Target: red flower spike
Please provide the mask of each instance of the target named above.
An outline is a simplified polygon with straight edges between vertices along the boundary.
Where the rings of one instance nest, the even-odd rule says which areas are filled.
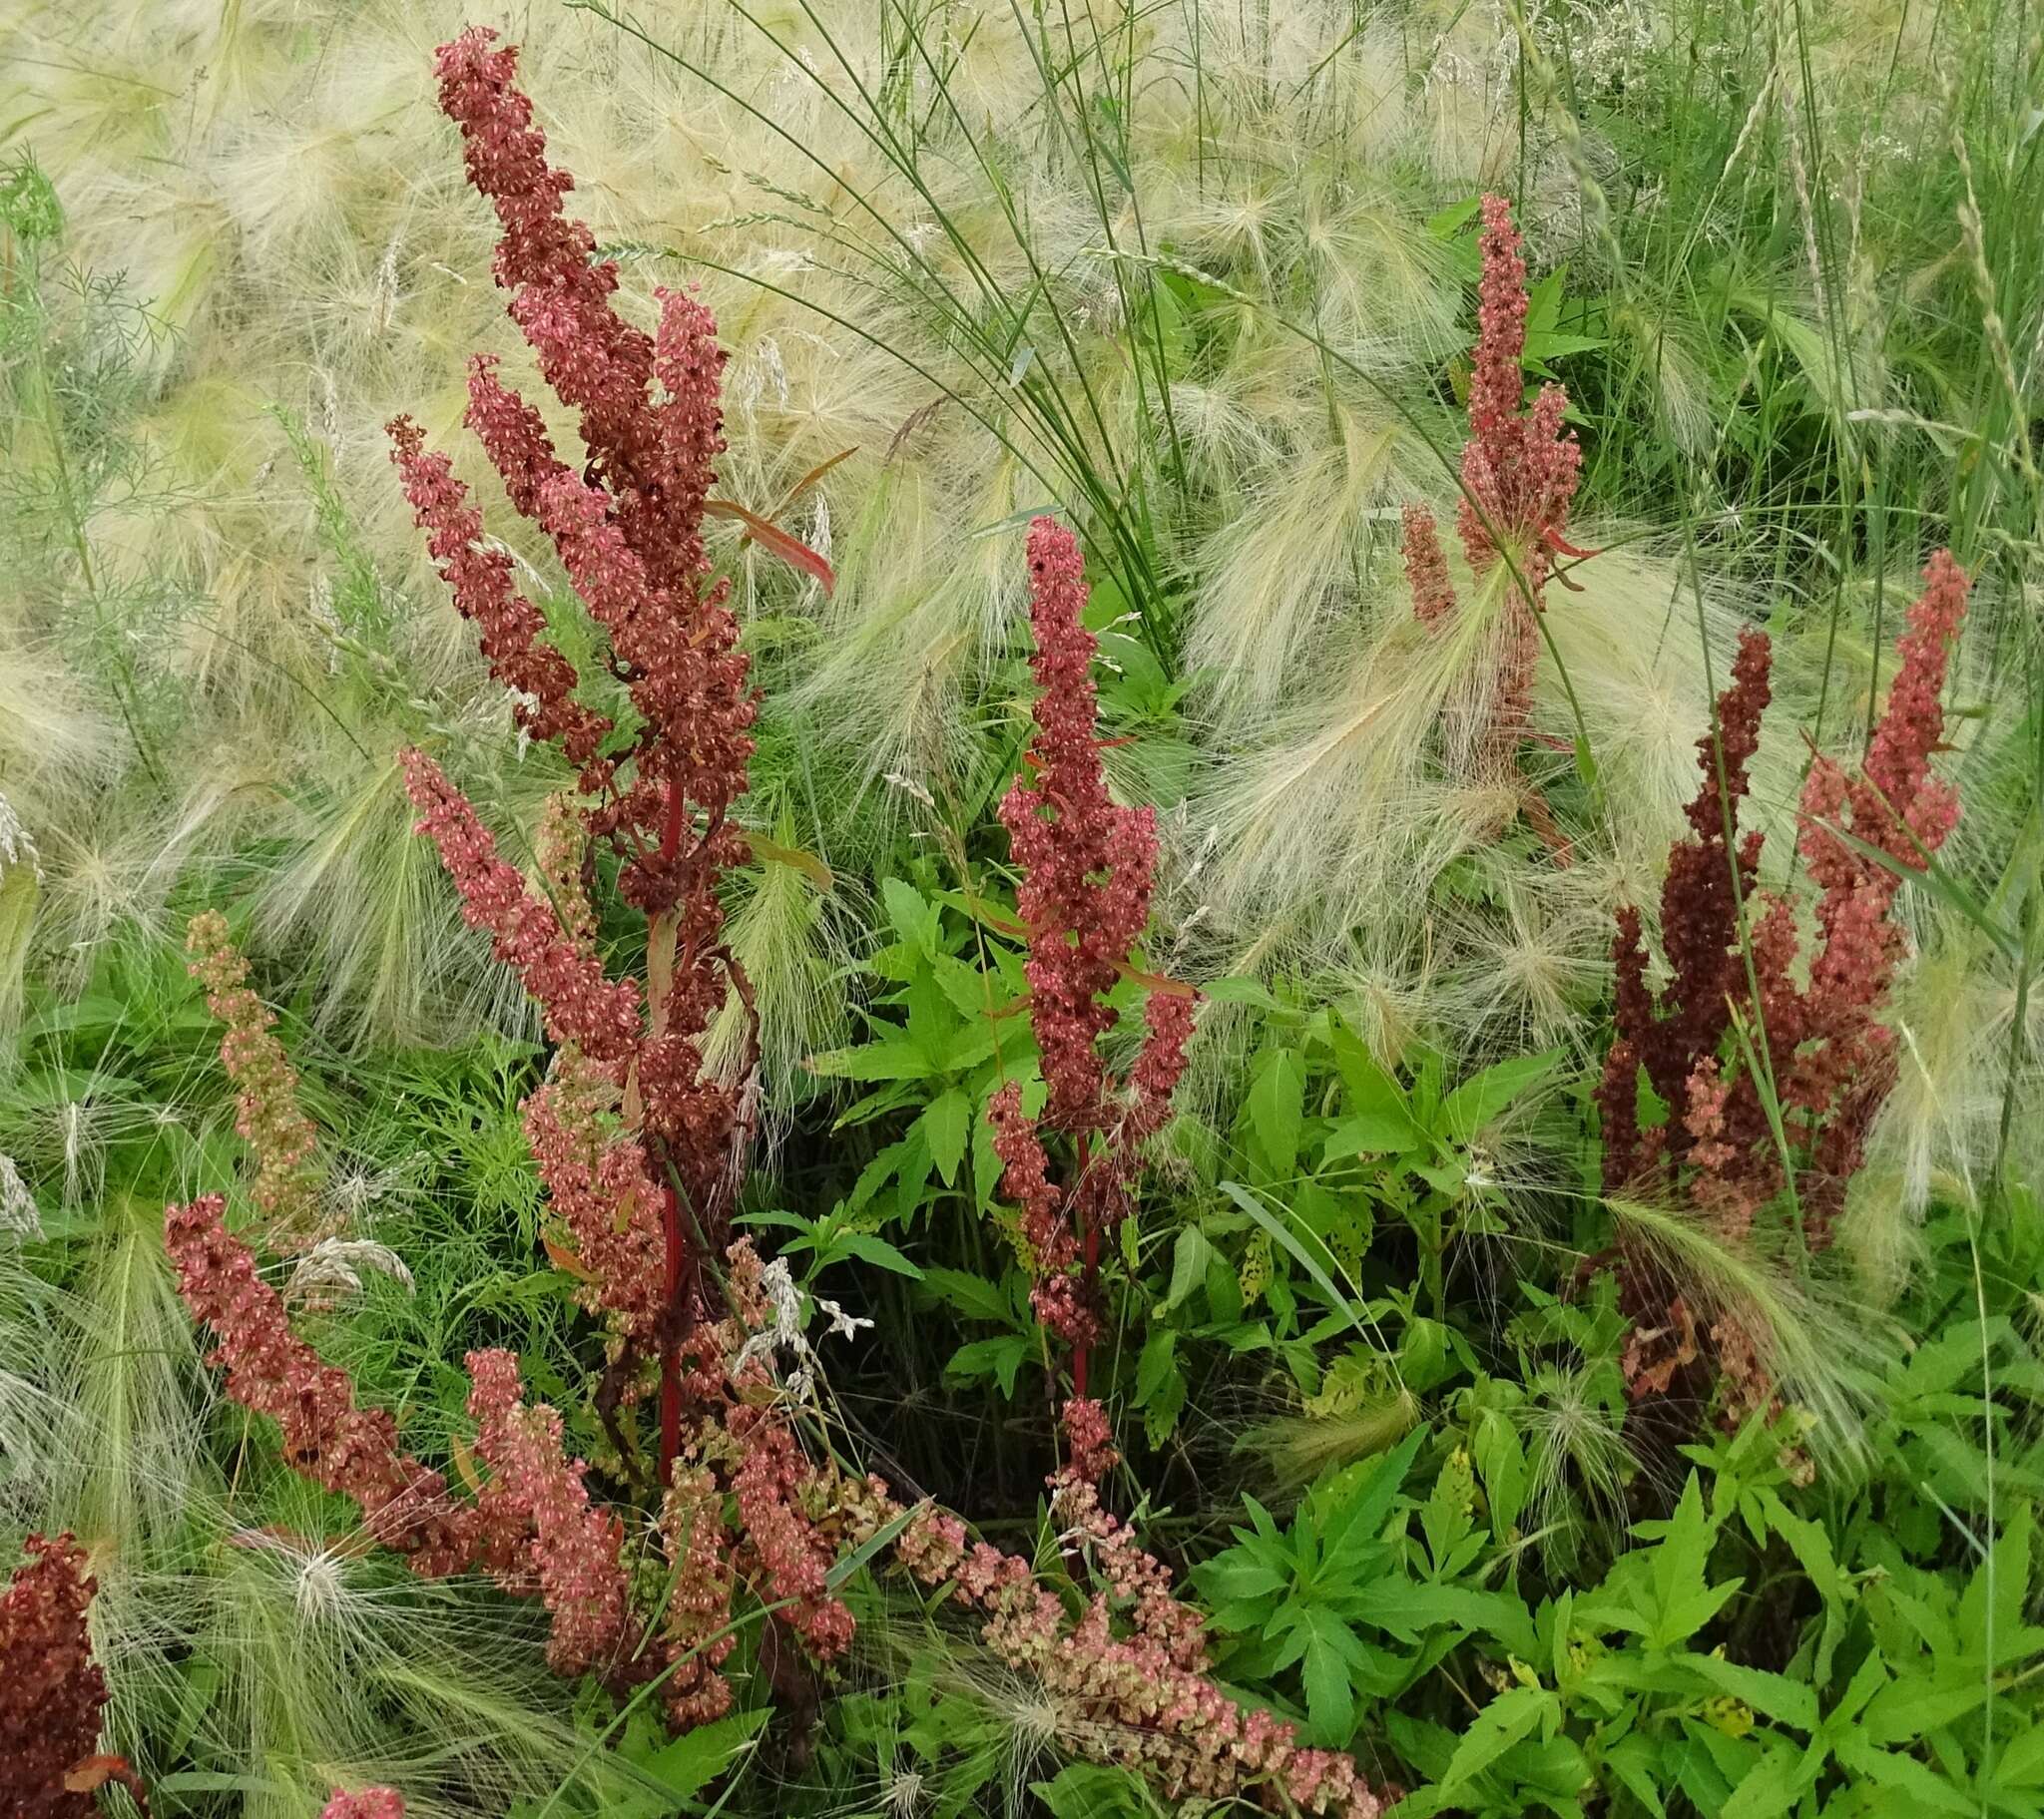
[[[1510,776],[1520,741],[1526,738],[1541,640],[1536,619],[1556,553],[1583,559],[1595,554],[1569,543],[1563,535],[1580,468],[1580,446],[1563,428],[1567,397],[1559,386],[1544,386],[1530,410],[1523,409],[1525,322],[1529,306],[1523,245],[1504,199],[1488,195],[1481,202],[1479,331],[1471,367],[1457,524],[1468,561],[1480,578],[1509,550],[1518,580],[1500,609],[1479,724],[1467,749],[1476,775],[1491,782]],[[1425,625],[1443,624],[1458,606],[1431,516],[1421,507],[1408,505],[1403,514],[1403,557],[1415,617]],[[1567,853],[1566,841],[1549,840],[1559,856]],[[1561,585],[1582,591],[1563,575]]]
[[[50,1540],[37,1533],[23,1544],[30,1561],[14,1569],[7,1590],[0,1593],[0,1810],[23,1819],[84,1819],[96,1809],[91,1791],[109,1778],[122,1778],[141,1799],[141,1790],[122,1758],[96,1755],[103,1712],[109,1696],[105,1673],[92,1656],[86,1613],[98,1586],[86,1570],[88,1555],[69,1533]]]
[[[1037,518],[1028,533],[1036,734],[1024,755],[1024,768],[998,808],[1022,876],[1016,903],[1028,935],[1029,1010],[1049,1097],[1040,1122],[1024,1117],[1018,1087],[1010,1082],[988,1108],[1007,1195],[1022,1205],[1022,1231],[1036,1279],[1031,1299],[1043,1324],[1075,1347],[1074,1380],[1083,1397],[1088,1348],[1101,1329],[1097,1277],[1101,1247],[1127,1213],[1143,1141],[1163,1127],[1184,1061],[1196,1003],[1193,994],[1151,990],[1147,1035],[1128,1082],[1132,1097],[1109,1077],[1097,1044],[1117,1020],[1107,1001],[1149,919],[1157,851],[1154,808],[1115,805],[1106,787],[1091,667],[1098,643],[1084,625],[1083,559],[1073,535],[1050,518]],[[1066,1191],[1052,1183],[1044,1132],[1073,1139],[1076,1178]]]
[[[628,1583],[621,1559],[622,1524],[592,1507],[583,1480],[584,1464],[564,1457],[560,1416],[546,1405],[523,1405],[516,1360],[508,1351],[472,1351],[466,1360],[472,1385],[467,1411],[479,1423],[475,1452],[495,1473],[478,1502],[482,1524],[512,1545],[498,1549],[493,1569],[509,1590],[523,1590],[534,1577],[552,1622],[547,1661],[564,1676],[612,1668],[626,1639]]]
[[[276,1422],[285,1461],[301,1476],[360,1505],[365,1526],[380,1544],[408,1557],[414,1572],[429,1578],[463,1571],[479,1543],[473,1512],[450,1497],[443,1477],[402,1451],[389,1413],[356,1408],[352,1382],[291,1332],[280,1296],[260,1278],[248,1248],[224,1229],[225,1198],[217,1194],[166,1211],[165,1240],[182,1295],[195,1318],[212,1329],[218,1344],[209,1362],[228,1371],[228,1394],[242,1406]]]
[[[1760,1087],[1771,1077],[1788,1148],[1798,1162],[1797,1193],[1806,1244],[1826,1247],[1870,1126],[1893,1081],[1893,1035],[1877,1018],[1907,944],[1893,911],[1905,871],[1920,870],[1957,820],[1957,795],[1929,770],[1944,729],[1940,699],[1952,641],[1966,608],[1967,579],[1946,551],[1932,556],[1899,646],[1901,663],[1860,777],[1823,755],[1814,759],[1802,792],[1796,845],[1820,894],[1814,910],[1819,939],[1798,985],[1795,906],[1758,888],[1761,834],[1739,835],[1738,817],[1769,696],[1770,644],[1762,632],[1748,631],[1718,708],[1716,733],[1698,741],[1703,784],[1687,811],[1692,833],[1673,848],[1662,896],[1662,938],[1672,980],[1658,995],[1649,986],[1639,915],[1628,907],[1618,916],[1616,1040],[1597,1094],[1604,1121],[1606,1190],[1674,1192],[1730,1237],[1742,1236],[1786,1185],[1779,1143]],[[1730,1419],[1771,1399],[1751,1336],[1733,1319],[1711,1329]],[[1624,1272],[1626,1308],[1642,1329],[1674,1330],[1665,1280],[1644,1266]],[[1658,1129],[1639,1127],[1636,1077],[1641,1069],[1671,1115]],[[1665,1389],[1669,1372],[1631,1374],[1635,1393]],[[1761,1051],[1761,1078],[1733,1033],[1735,1021]],[[1891,862],[1867,856],[1839,830]]]
[[[402,1799],[396,1791],[387,1787],[370,1787],[352,1793],[336,1789],[320,1814],[320,1819],[405,1819],[405,1807]]]

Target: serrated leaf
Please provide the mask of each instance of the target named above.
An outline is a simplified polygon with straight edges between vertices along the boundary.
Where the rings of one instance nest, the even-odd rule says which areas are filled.
[[[937,1171],[946,1188],[953,1185],[966,1144],[972,1112],[971,1102],[962,1091],[953,1087],[928,1105],[918,1120]]]
[[[1518,1685],[1499,1694],[1483,1707],[1464,1733],[1440,1782],[1446,1790],[1460,1787],[1495,1762],[1504,1752],[1531,1732],[1554,1707],[1554,1695],[1539,1685]]]
[[[1975,1803],[1920,1761],[1906,1755],[1884,1750],[1858,1736],[1849,1734],[1837,1739],[1832,1751],[1840,1765],[1875,1785],[1899,1791],[1918,1807],[1966,1815],[1977,1810]],[[2007,1780],[2008,1757],[2026,1741],[2021,1735],[1997,1766],[1999,1779]],[[2034,1727],[2025,1736],[2044,1735]]]
[[[1336,1750],[1346,1746],[1355,1729],[1354,1696],[1346,1652],[1332,1632],[1341,1627],[1332,1617],[1316,1612],[1313,1616],[1300,1662],[1301,1681],[1305,1692],[1309,1728],[1313,1741]]]
[[[941,918],[941,908],[930,903],[908,882],[897,877],[888,877],[881,884],[882,898],[892,924],[905,942],[918,949],[928,958],[937,952]]]
[[[923,1270],[890,1242],[872,1233],[849,1231],[837,1233],[831,1242],[833,1248],[889,1271],[916,1279],[923,1276]]]
[[[1294,1171],[1302,1123],[1303,1073],[1298,1053],[1286,1047],[1272,1051],[1251,1087],[1248,1104],[1251,1130],[1260,1158],[1271,1177],[1280,1178]]]
[[[938,1071],[919,1045],[899,1038],[845,1049],[823,1052],[810,1057],[807,1063],[808,1071],[823,1077],[866,1082],[923,1080]]]
[[[1686,1668],[1717,1689],[1741,1700],[1762,1716],[1806,1732],[1814,1731],[1819,1723],[1815,1689],[1783,1674],[1747,1666],[1710,1655],[1694,1654],[1685,1657]]]
[[[1011,1334],[966,1343],[955,1351],[944,1367],[945,1376],[969,1381],[991,1376],[999,1383],[1003,1396],[1012,1399],[1017,1374],[1030,1355],[1031,1342],[1020,1334]]]

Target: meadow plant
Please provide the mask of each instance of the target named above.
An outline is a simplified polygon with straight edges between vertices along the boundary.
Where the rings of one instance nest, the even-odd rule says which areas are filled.
[[[583,710],[575,672],[514,593],[446,463],[403,421],[392,428],[408,496],[498,678],[521,691],[521,729],[569,751],[586,806],[552,815],[540,859],[544,896],[502,857],[471,803],[422,752],[405,756],[410,791],[475,923],[539,1004],[557,1061],[525,1112],[531,1146],[612,1351],[596,1400],[608,1426],[649,1362],[662,1386],[656,1525],[673,1577],[651,1616],[639,1610],[622,1516],[595,1503],[555,1410],[523,1402],[516,1358],[501,1349],[468,1355],[477,1493],[471,1504],[401,1448],[390,1416],[358,1407],[350,1380],[300,1341],[216,1193],[167,1214],[167,1240],[188,1305],[213,1331],[232,1398],[278,1423],[286,1464],[361,1506],[369,1534],[434,1578],[480,1567],[508,1591],[537,1593],[550,1614],[552,1666],[624,1690],[658,1681],[670,1723],[685,1729],[729,1712],[741,1586],[763,1602],[760,1662],[779,1706],[798,1727],[817,1709],[816,1680],[852,1643],[854,1618],[835,1589],[837,1564],[909,1524],[883,1484],[810,1459],[794,1421],[811,1379],[799,1294],[786,1270],[727,1236],[751,1120],[745,1086],[710,1075],[698,1039],[745,979],[721,941],[720,881],[747,850],[733,811],[746,786],[753,704],[722,583],[707,584],[699,530],[720,438],[713,325],[691,297],[668,294],[659,335],[641,336],[609,311],[614,268],[591,264],[588,230],[560,217],[567,175],[549,170],[509,53],[472,30],[439,51],[442,102],[466,133],[470,173],[504,223],[497,273],[556,390],[580,407],[589,463],[580,477],[558,460],[536,416],[480,358],[470,368],[470,417],[518,505],[545,525],[608,647],[637,724]],[[1012,1093],[993,1110],[1008,1171],[1043,1183],[1037,1221],[1044,1305],[1069,1309],[1082,1389],[1100,1240],[1127,1211],[1139,1143],[1163,1124],[1191,1025],[1192,994],[1154,980],[1147,1039],[1124,1087],[1111,1082],[1096,1045],[1114,1019],[1103,1003],[1149,918],[1154,811],[1114,806],[1103,780],[1079,550],[1069,533],[1041,520],[1030,535],[1040,692],[1033,783],[1018,783],[1002,807],[1024,879],[1032,1006],[1050,1098],[1044,1124],[1076,1144],[1079,1174],[1068,1197],[1049,1188],[1043,1143]],[[1075,1459],[1059,1482],[1059,1512],[1088,1535],[1104,1585],[1057,1681],[1135,1739],[1125,1757],[1180,1788],[1272,1785],[1314,1812],[1374,1812],[1348,1759],[1292,1749],[1288,1725],[1243,1711],[1206,1676],[1196,1614],[1170,1597],[1164,1571],[1100,1510],[1093,1483],[1115,1459],[1103,1414],[1081,1397],[1065,1414]],[[310,1149],[290,1075],[217,920],[201,918],[192,945],[230,1034],[224,1051],[243,1093],[240,1125],[271,1189]],[[587,890],[599,846],[616,855],[619,893],[648,922],[646,983],[607,975]],[[945,1517],[902,1557],[938,1579],[964,1526]],[[1168,1697],[1154,1699],[1144,1676],[1168,1660]],[[1115,1635],[1109,1596],[1130,1608],[1131,1633]],[[1082,1256],[1079,1282],[1051,1287]]]
[[[1491,663],[1471,681],[1481,697],[1470,724],[1451,729],[1451,749],[1484,778],[1508,777],[1527,729],[1541,636],[1537,618],[1556,554],[1586,557],[1563,538],[1582,460],[1576,436],[1561,431],[1569,400],[1560,385],[1544,385],[1530,411],[1523,406],[1528,289],[1523,244],[1504,198],[1489,194],[1482,199],[1478,335],[1468,382],[1468,436],[1462,452],[1457,526],[1471,571],[1479,580],[1505,559],[1513,582],[1497,619]],[[1415,617],[1434,628],[1451,620],[1458,606],[1432,518],[1423,507],[1409,506],[1403,514],[1404,557]]]
[[[1213,1679],[1202,1614],[1172,1595],[1169,1573],[1099,1501],[1098,1482],[1119,1460],[1103,1409],[1091,1399],[1073,1398],[1061,1413],[1069,1460],[1050,1480],[1050,1510],[1064,1553],[1094,1581],[1076,1619],[1059,1593],[1039,1583],[1027,1562],[983,1542],[969,1545],[963,1524],[938,1512],[921,1512],[900,1539],[900,1557],[914,1575],[984,1616],[981,1639],[1001,1661],[1039,1685],[1057,1713],[1058,1732],[1094,1761],[1136,1769],[1157,1782],[1168,1800],[1273,1803],[1333,1819],[1374,1819],[1383,1806],[1343,1753],[1297,1746],[1295,1726],[1263,1710],[1245,1709]]]
[[[1761,886],[1762,834],[1740,831],[1739,812],[1769,693],[1772,647],[1765,633],[1749,631],[1699,753],[1703,781],[1689,811],[1692,834],[1673,848],[1661,901],[1661,934],[1671,979],[1656,991],[1637,908],[1621,908],[1616,946],[1616,1032],[1597,1095],[1604,1121],[1604,1185],[1611,1196],[1671,1196],[1727,1245],[1743,1243],[1764,1209],[1786,1198],[1807,1252],[1827,1248],[1873,1120],[1895,1077],[1895,1036],[1878,1018],[1908,943],[1895,908],[1905,877],[1923,872],[1958,818],[1958,795],[1929,768],[1943,735],[1942,691],[1950,648],[1966,609],[1968,580],[1946,551],[1932,556],[1899,644],[1900,666],[1858,776],[1817,753],[1799,798],[1797,850],[1818,893],[1812,910],[1817,938],[1798,984],[1799,908],[1794,895]],[[1656,1309],[1644,1304],[1626,1360],[1635,1391],[1660,1393],[1700,1355],[1697,1318],[1679,1293]],[[1765,1371],[1734,1309],[1711,1329],[1740,1414],[1767,1395]],[[1641,1120],[1641,1077],[1664,1110],[1658,1120]],[[1656,1300],[1662,1289],[1634,1282],[1634,1299]]]
[[[679,1448],[683,1414],[679,1342],[710,1310],[703,1260],[722,1251],[752,1120],[750,1065],[735,1080],[706,1070],[700,1043],[732,992],[747,1001],[751,989],[723,937],[722,875],[749,856],[733,807],[745,790],[755,707],[725,582],[708,583],[701,525],[722,437],[717,385],[724,360],[709,313],[687,293],[663,291],[659,331],[649,337],[615,312],[616,262],[592,260],[594,236],[560,207],[573,178],[548,166],[529,100],[512,86],[516,55],[476,28],[443,45],[436,59],[442,109],[461,127],[470,182],[493,203],[503,229],[494,271],[550,385],[577,412],[587,463],[579,476],[560,460],[536,410],[501,382],[489,355],[470,361],[468,421],[500,472],[513,505],[548,532],[591,617],[602,629],[638,723],[607,745],[611,722],[575,701],[576,672],[539,634],[540,615],[514,593],[507,559],[474,548],[479,523],[444,458],[428,455],[407,419],[390,426],[407,492],[463,614],[476,622],[494,675],[521,695],[521,729],[557,741],[578,771],[586,839],[617,854],[619,894],[648,920],[647,1027],[640,1028],[641,986],[607,979],[595,951],[501,859],[467,801],[423,753],[407,754],[407,786],[462,895],[467,920],[490,931],[568,1053],[564,1088],[538,1114],[538,1159],[561,1175],[569,1207],[588,1210],[589,1155],[612,1200],[597,1216],[634,1231],[630,1274],[598,1292],[619,1319],[609,1405],[631,1394],[630,1373],[650,1355],[659,1359],[662,1482]],[[616,1093],[629,1138],[601,1139],[594,1122],[604,1088]]]
[[[1196,997],[1186,986],[1149,975],[1146,1032],[1125,1083],[1111,1079],[1098,1044],[1118,1021],[1106,995],[1131,969],[1131,953],[1148,925],[1158,846],[1154,808],[1117,806],[1106,789],[1092,668],[1098,643],[1082,619],[1086,599],[1081,553],[1070,531],[1039,517],[1029,535],[1036,731],[1023,760],[1030,779],[1017,778],[999,807],[1022,877],[1016,901],[1028,934],[1029,1010],[1048,1098],[1039,1118],[1023,1113],[1021,1083],[1009,1081],[988,1105],[1004,1192],[1019,1205],[1034,1278],[1031,1301],[1046,1328],[1073,1347],[1074,1395],[1087,1398],[1089,1348],[1104,1330],[1098,1283],[1101,1250],[1127,1216],[1144,1143],[1166,1124],[1192,1030]],[[1068,1185],[1052,1180],[1044,1134],[1068,1138],[1074,1154]]]

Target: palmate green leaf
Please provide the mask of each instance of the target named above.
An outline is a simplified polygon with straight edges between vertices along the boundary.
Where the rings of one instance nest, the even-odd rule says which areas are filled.
[[[944,1368],[945,1377],[966,1381],[990,1377],[999,1384],[1004,1397],[1012,1400],[1017,1374],[1033,1353],[1032,1340],[1020,1334],[1010,1334],[966,1343],[953,1353]]]
[[[971,1102],[962,1090],[953,1087],[926,1106],[918,1121],[938,1174],[946,1187],[953,1185],[965,1150],[972,1112]]]
[[[1514,1744],[1532,1733],[1543,1721],[1559,1717],[1559,1706],[1554,1693],[1539,1685],[1519,1685],[1508,1688],[1485,1705],[1465,1731],[1439,1784],[1445,1790],[1457,1790],[1496,1761]]]
[[[1742,1700],[1760,1716],[1811,1733],[1819,1727],[1816,1693],[1808,1683],[1778,1673],[1743,1665],[1711,1655],[1693,1654],[1684,1657],[1686,1668],[1715,1689]]]
[[[1664,1523],[1636,1524],[1636,1534],[1659,1537],[1652,1554],[1651,1583],[1659,1605],[1646,1638],[1660,1647],[1674,1648],[1703,1629],[1744,1583],[1736,1578],[1715,1587],[1706,1585],[1706,1568],[1716,1530],[1704,1509],[1698,1475],[1692,1472],[1673,1516]]]
[[[1875,1785],[1903,1794],[1916,1810],[1966,1814],[1976,1810],[1976,1804],[1928,1766],[1910,1756],[1883,1749],[1860,1736],[1848,1733],[1835,1741],[1832,1752],[1841,1767]]]
[[[1415,1428],[1398,1446],[1375,1463],[1347,1501],[1321,1531],[1325,1550],[1322,1572],[1335,1585],[1351,1584],[1362,1561],[1379,1548],[1390,1511],[1412,1462],[1428,1433],[1424,1428]]]

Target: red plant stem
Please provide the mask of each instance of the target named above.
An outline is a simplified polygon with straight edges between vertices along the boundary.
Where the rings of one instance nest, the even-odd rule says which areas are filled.
[[[681,1445],[681,1367],[679,1341],[674,1329],[682,1283],[685,1243],[678,1196],[671,1181],[662,1187],[661,1216],[665,1249],[664,1286],[668,1312],[661,1358],[659,1486],[663,1493],[671,1483],[673,1466]],[[677,782],[670,780],[667,791],[667,814],[660,853],[663,862],[672,860],[679,849],[686,813],[686,799]]]
[[[1086,1304],[1090,1306],[1098,1278],[1101,1236],[1099,1221],[1086,1221],[1084,1212],[1075,1206],[1074,1217],[1082,1223],[1083,1265],[1083,1281]],[[1082,1340],[1074,1345],[1073,1355],[1074,1400],[1085,1400],[1088,1395],[1090,1342]],[[1076,1137],[1076,1181],[1084,1182],[1089,1160],[1089,1135],[1083,1132]]]

